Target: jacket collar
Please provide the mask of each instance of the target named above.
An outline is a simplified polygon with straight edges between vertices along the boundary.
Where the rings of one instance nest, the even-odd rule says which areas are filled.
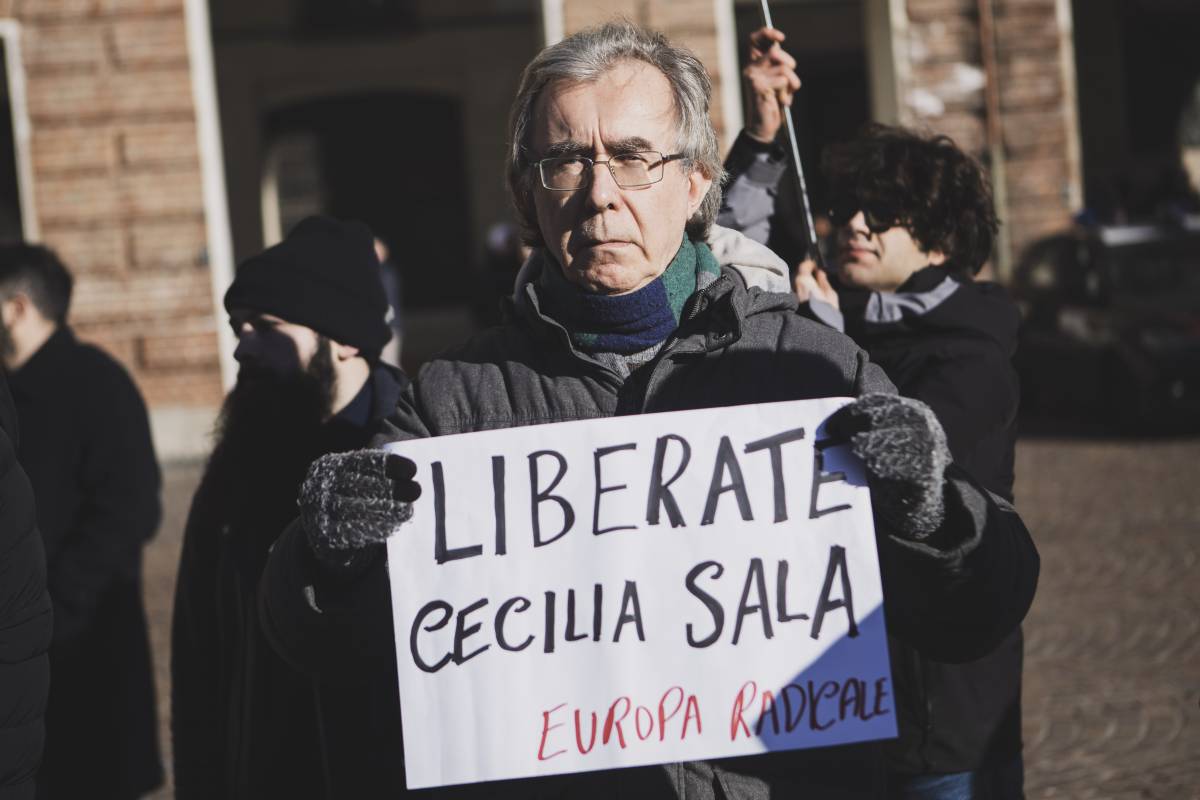
[[[403,371],[390,365],[380,362],[373,368],[370,382],[372,394],[372,405],[369,425],[374,426],[394,412],[403,391],[409,384],[409,380]]]
[[[929,266],[915,272],[894,292],[873,292],[869,295],[863,314],[865,324],[888,324],[897,323],[907,318],[920,317],[927,315],[951,297],[960,287],[960,281],[946,269],[939,266]]]
[[[679,327],[664,345],[664,349],[677,346],[696,352],[710,352],[727,347],[740,339],[746,318],[758,313],[782,310],[796,310],[797,304],[794,294],[778,292],[751,292],[742,271],[724,265],[721,276],[691,296],[684,307]],[[537,339],[560,346],[578,358],[591,362],[596,360],[574,348],[566,328],[542,312],[536,286],[536,274],[529,280],[519,287],[520,295],[515,298],[514,314]]]
[[[722,268],[731,268],[739,274],[745,286],[772,292],[790,293],[792,288],[787,264],[769,248],[737,231],[713,224],[705,241]],[[524,301],[526,284],[536,281],[548,258],[543,248],[537,248],[523,263],[514,282],[513,303],[519,307]]]
[[[21,368],[10,374],[10,381],[14,390],[18,391],[53,379],[61,368],[61,360],[76,343],[73,333],[67,325],[61,325],[27,361]]]
[[[322,426],[320,443],[323,452],[336,452],[362,447],[381,431],[381,422],[395,411],[403,389],[410,383],[402,371],[380,362],[372,370],[366,382],[348,406],[329,420]],[[360,409],[356,414],[355,408]]]
[[[706,241],[722,268],[722,275],[695,293],[685,304],[679,327],[663,347],[685,349],[695,352],[709,352],[727,347],[741,338],[745,318],[757,313],[796,308],[797,302],[793,293],[786,264],[767,247],[735,231],[713,225]],[[573,347],[567,329],[541,311],[536,285],[541,271],[549,260],[540,247],[523,264],[516,279],[509,313],[524,324],[532,336],[561,347],[576,357],[589,362],[600,363]]]
[[[993,340],[1007,353],[1014,351],[1020,314],[1003,289],[994,283],[970,281],[943,267],[929,267],[915,273],[893,294],[846,293],[843,304],[848,332],[862,343],[870,341],[872,347],[886,346],[890,340],[899,341],[897,334],[916,332],[954,331],[963,334],[984,336]]]

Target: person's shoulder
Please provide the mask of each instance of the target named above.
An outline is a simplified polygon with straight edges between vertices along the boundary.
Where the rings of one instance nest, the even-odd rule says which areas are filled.
[[[1016,311],[1016,305],[1006,287],[999,283],[987,280],[962,280],[959,285],[965,290],[965,295],[978,298],[981,302],[985,302]]]
[[[997,344],[1002,352],[1011,351],[1015,346],[1021,321],[1020,311],[1005,287],[997,283],[985,281],[964,281],[959,284],[959,289],[944,304],[944,309],[935,310],[937,316]]]
[[[111,354],[96,344],[84,342],[76,342],[76,356],[77,362],[81,368],[87,370],[92,376],[123,384],[133,385],[133,380],[128,369]]]
[[[502,364],[515,360],[523,360],[537,350],[528,330],[516,321],[510,321],[478,331],[461,343],[447,348],[426,363],[419,374],[424,375],[430,367],[440,370],[452,369],[461,370],[479,369]]]
[[[764,336],[774,336],[777,348],[792,350],[805,350],[854,357],[862,350],[858,344],[843,332],[800,313],[798,300],[790,293],[771,292],[752,287],[746,290],[753,309],[746,317],[746,326],[749,331],[757,334],[760,339]],[[762,340],[760,344],[767,344],[768,340]]]
[[[128,402],[144,406],[142,395],[128,368],[109,353],[95,344],[76,341],[72,349],[73,373],[78,384],[78,396],[91,404],[110,402]]]

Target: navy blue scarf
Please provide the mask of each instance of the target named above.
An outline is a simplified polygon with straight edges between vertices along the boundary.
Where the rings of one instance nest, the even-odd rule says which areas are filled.
[[[589,353],[603,352],[629,355],[644,351],[664,341],[678,326],[684,304],[697,289],[697,276],[703,272],[716,277],[720,272],[720,265],[706,244],[684,238],[679,250],[663,274],[637,291],[621,295],[603,295],[584,291],[557,275],[541,282],[543,311],[564,325],[577,349]],[[547,258],[543,269],[559,269]]]

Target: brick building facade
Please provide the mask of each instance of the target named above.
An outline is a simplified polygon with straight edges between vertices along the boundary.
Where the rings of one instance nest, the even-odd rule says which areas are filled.
[[[1004,223],[999,258],[1007,260],[1042,235],[1065,228],[1083,201],[1076,111],[1070,3],[1052,0],[906,0],[904,19],[894,23],[896,73],[901,76],[899,120],[948,134],[992,168],[998,211]],[[994,93],[990,107],[988,93]]]
[[[1046,233],[1066,227],[1082,202],[1069,0],[862,0],[860,10],[865,56],[871,67],[872,116],[881,121],[901,123],[948,135],[992,168],[1000,214],[1005,224],[998,252],[999,270],[1004,278],[1015,253]],[[692,48],[709,67],[715,85],[714,121],[726,144],[730,127],[739,124],[740,117],[726,110],[739,105],[737,64],[721,58],[733,31],[721,22],[730,3],[711,0],[623,0],[615,6],[584,0],[559,0],[565,34],[618,14],[663,31]],[[803,3],[775,3],[794,20],[819,24],[820,2],[805,16]]]
[[[266,244],[259,191],[270,140],[263,121],[286,102],[351,92],[362,77],[377,91],[444,94],[460,105],[468,200],[462,231],[477,252],[491,220],[506,214],[499,165],[505,108],[520,67],[537,45],[617,14],[661,30],[692,48],[708,66],[715,85],[714,120],[725,146],[741,124],[737,19],[753,19],[751,4],[725,0],[473,0],[471,14],[443,10],[434,2],[411,3],[421,24],[409,30],[311,42],[286,23],[300,0],[272,0],[245,5],[229,0],[0,0],[0,20],[15,21],[19,34],[29,129],[27,147],[37,236],[58,250],[78,278],[71,321],[82,338],[99,343],[129,368],[148,399],[163,455],[202,453],[222,391],[223,314],[216,302],[235,260]],[[847,0],[843,3],[776,2],[796,19],[825,7],[854,5],[870,103],[864,115],[947,132],[994,169],[1005,236],[1000,273],[1028,242],[1066,225],[1082,203],[1070,0]],[[203,150],[204,110],[197,111],[198,85],[219,94],[226,156]],[[477,41],[481,52],[500,60],[454,68],[449,43]],[[216,65],[197,57],[196,19]],[[214,215],[211,194],[229,178],[221,214]],[[321,64],[319,89],[294,61],[301,68]],[[235,245],[210,258],[221,237]],[[420,64],[442,57],[446,60],[421,73]],[[444,308],[429,319],[448,318]]]
[[[211,426],[212,412],[222,397],[213,291],[207,255],[207,234],[184,0],[5,0],[0,3],[0,19],[16,20],[27,102],[33,209],[39,239],[55,248],[77,278],[70,322],[82,339],[99,344],[129,368],[151,407],[160,448],[195,450],[198,431]]]

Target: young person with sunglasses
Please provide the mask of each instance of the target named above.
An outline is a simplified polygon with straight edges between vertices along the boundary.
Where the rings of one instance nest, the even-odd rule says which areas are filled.
[[[1020,315],[1000,286],[973,280],[990,255],[997,227],[990,186],[979,164],[944,136],[923,136],[902,128],[871,124],[853,141],[828,149],[823,165],[833,200],[829,216],[836,230],[835,274],[826,277],[810,260],[799,264],[793,282],[810,315],[845,330],[895,382],[901,394],[926,402],[942,422],[953,457],[993,493],[1011,501],[1018,387],[1011,363]],[[907,800],[1020,799],[1023,795],[1020,725],[1022,641],[1019,629],[982,660],[953,665],[935,662],[894,639],[891,648],[901,736],[889,747],[889,797]],[[718,222],[783,250],[795,245],[786,232],[794,212],[775,202],[788,165],[783,148],[775,144],[785,107],[799,86],[794,60],[779,47],[784,34],[767,27],[751,35],[751,62],[743,71],[754,97],[749,121],[725,163],[730,175]]]

